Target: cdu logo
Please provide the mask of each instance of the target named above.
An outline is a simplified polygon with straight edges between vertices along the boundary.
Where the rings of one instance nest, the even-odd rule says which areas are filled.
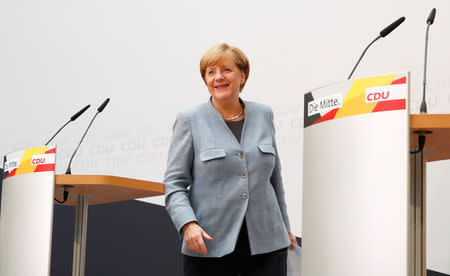
[[[41,154],[39,155],[33,155],[31,159],[31,165],[36,166],[41,165],[54,164],[55,162],[55,154]]]
[[[366,102],[371,102],[383,100],[388,100],[389,98],[389,90],[385,91],[377,92],[367,94]]]
[[[395,85],[390,85],[374,87],[370,87],[365,89],[365,103],[371,103],[385,101],[397,100],[406,99],[408,92],[407,84],[393,84]]]
[[[45,164],[45,158],[34,158],[36,159],[32,159],[32,162],[31,160],[32,165],[38,165]]]

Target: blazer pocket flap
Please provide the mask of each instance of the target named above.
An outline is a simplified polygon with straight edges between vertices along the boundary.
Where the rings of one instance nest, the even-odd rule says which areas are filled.
[[[200,153],[200,157],[201,161],[208,161],[214,159],[222,158],[226,156],[225,151],[224,149],[211,149]]]
[[[275,155],[275,150],[273,146],[269,145],[258,145],[259,149],[264,153],[269,153]]]

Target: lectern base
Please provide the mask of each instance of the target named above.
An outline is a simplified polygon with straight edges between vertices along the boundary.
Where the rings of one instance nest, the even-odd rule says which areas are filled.
[[[72,276],[85,276],[85,260],[86,244],[87,230],[88,208],[88,195],[77,195],[77,202],[75,212],[75,227],[73,257],[73,263]]]
[[[411,251],[410,260],[410,271],[409,275],[414,276],[426,276],[426,256],[425,252],[426,246],[426,235],[425,231],[426,227],[426,219],[425,215],[426,211],[425,207],[426,189],[425,191],[426,175],[426,160],[423,152],[410,155],[410,204],[409,202],[410,210],[410,226],[412,230],[410,238]]]

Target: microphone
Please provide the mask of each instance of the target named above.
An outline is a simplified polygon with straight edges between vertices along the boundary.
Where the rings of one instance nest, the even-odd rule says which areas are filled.
[[[405,17],[401,17],[381,31],[380,34],[381,37],[385,37],[386,36],[394,30],[401,24],[405,21]]]
[[[435,9],[434,7],[430,13],[429,18],[428,16],[427,23],[428,25],[432,25],[434,22],[435,17],[436,13],[436,7]]]
[[[85,137],[93,122],[99,113],[101,113],[109,102],[111,98],[107,98],[97,110],[96,114],[94,116],[90,122],[79,143],[76,149],[72,155],[70,160],[65,174],[71,174],[71,166],[70,168],[73,159],[76,153]]]
[[[49,144],[58,133],[68,124],[73,121],[74,121],[86,111],[90,106],[91,105],[88,105],[86,106],[71,117],[69,121],[62,126],[50,139],[49,141],[45,143],[45,146]]]
[[[376,41],[381,38],[386,36],[394,30],[401,24],[405,21],[405,17],[401,17],[391,24],[382,30],[379,34],[365,49],[360,57],[357,62],[347,79],[350,79],[361,60],[370,46]]]
[[[111,98],[107,98],[98,109],[97,108],[98,113],[102,112],[108,103],[109,103],[110,99]]]
[[[425,40],[425,48],[424,67],[423,86],[423,97],[422,102],[420,108],[420,113],[422,114],[426,114],[427,112],[427,107],[425,99],[426,87],[426,79],[427,59],[428,37],[429,31],[430,26],[434,23],[434,21],[436,13],[436,9],[434,8],[433,8],[428,18],[427,19],[427,26]]]

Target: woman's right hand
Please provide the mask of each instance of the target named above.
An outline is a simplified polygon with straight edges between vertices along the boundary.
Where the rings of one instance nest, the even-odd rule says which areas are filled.
[[[198,252],[199,253],[203,255],[207,255],[207,249],[204,242],[203,238],[210,241],[214,239],[206,233],[198,224],[197,222],[190,222],[188,223],[182,227],[182,229],[187,247],[192,251]]]

